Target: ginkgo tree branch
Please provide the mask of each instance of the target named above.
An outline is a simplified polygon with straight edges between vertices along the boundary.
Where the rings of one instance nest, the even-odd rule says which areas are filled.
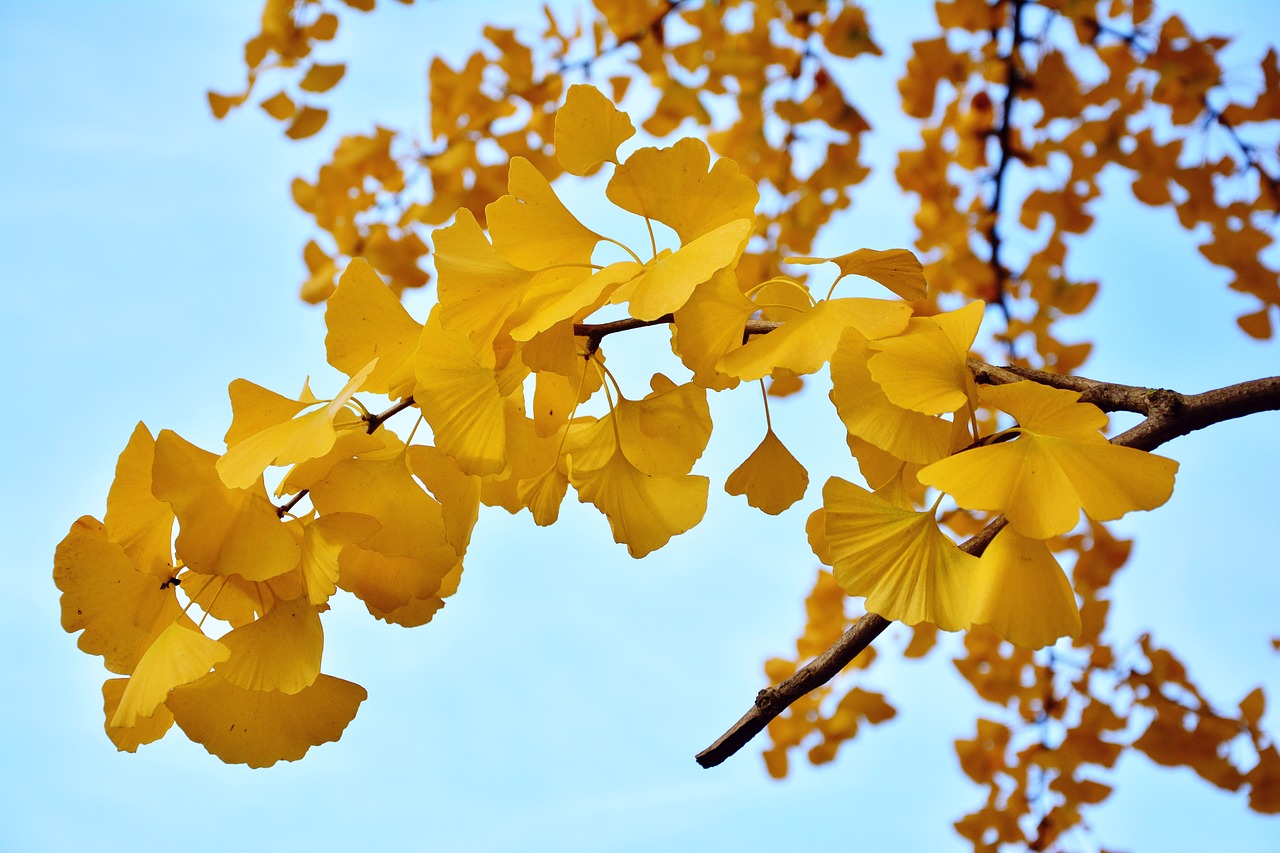
[[[674,314],[667,313],[652,320],[641,320],[630,318],[608,322],[592,324],[573,324],[574,336],[587,338],[587,356],[591,355],[598,349],[603,338],[611,334],[652,326],[675,323]],[[779,327],[782,323],[777,321],[751,320],[746,323],[744,330],[744,338],[757,334],[765,334]]]
[[[1280,411],[1280,376],[1257,379],[1198,394],[1188,395],[1162,389],[1148,389],[1016,367],[995,367],[971,359],[969,366],[978,382],[1001,384],[1027,379],[1060,388],[1080,391],[1083,399],[1109,411],[1131,411],[1146,415],[1145,421],[1110,440],[1113,444],[1147,450],[1206,426],[1265,411]],[[796,700],[832,679],[892,623],[878,615],[869,613],[859,618],[835,643],[780,684],[760,690],[751,709],[711,745],[696,755],[696,761],[704,768],[717,766],[743,747]],[[992,539],[1007,524],[1001,516],[959,547],[973,556],[981,556]]]

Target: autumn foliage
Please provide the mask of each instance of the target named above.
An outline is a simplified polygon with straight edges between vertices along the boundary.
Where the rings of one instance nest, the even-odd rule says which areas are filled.
[[[1173,436],[1280,405],[1280,378],[1190,396],[1075,377],[1090,344],[1062,339],[1057,321],[1085,311],[1102,284],[1072,278],[1067,259],[1109,174],[1122,171],[1139,203],[1172,208],[1201,253],[1253,301],[1236,323],[1253,338],[1270,338],[1280,301],[1277,273],[1262,262],[1280,205],[1273,122],[1280,120],[1280,66],[1274,49],[1260,61],[1261,85],[1245,93],[1227,86],[1217,58],[1226,40],[1200,37],[1147,2],[937,2],[938,36],[915,43],[897,94],[919,133],[898,153],[897,184],[916,199],[914,248],[846,246],[835,256],[814,256],[815,241],[868,174],[859,151],[869,124],[850,95],[860,62],[875,62],[874,10],[840,2],[596,2],[547,14],[541,33],[486,27],[483,43],[460,68],[430,61],[428,138],[382,127],[343,139],[316,176],[294,180],[293,199],[315,221],[301,297],[325,305],[327,362],[348,378],[341,388],[285,394],[235,379],[225,449],[209,450],[139,424],[121,457],[104,517],[77,520],[54,558],[65,627],[116,676],[102,686],[107,736],[129,752],[177,727],[222,760],[264,767],[339,737],[367,695],[360,686],[322,673],[322,616],[332,595],[354,594],[376,618],[407,627],[426,625],[456,591],[482,504],[553,525],[569,492],[602,513],[614,539],[639,559],[699,525],[713,486],[777,516],[818,488],[823,504],[803,524],[820,567],[794,652],[764,663],[770,687],[749,732],[698,757],[711,766],[767,726],[766,767],[781,778],[792,760],[833,761],[842,743],[896,713],[888,698],[859,683],[877,654],[869,644],[889,620],[915,626],[907,657],[930,654],[939,630],[966,632],[954,664],[989,710],[956,749],[963,772],[988,789],[987,800],[955,826],[979,850],[1010,842],[1045,850],[1111,790],[1094,777],[1131,749],[1229,790],[1247,789],[1250,809],[1280,813],[1280,754],[1261,724],[1266,700],[1260,689],[1230,709],[1202,694],[1174,653],[1145,636],[1121,650],[1105,635],[1112,580],[1130,552],[1104,522],[1163,505],[1173,491],[1178,463],[1150,452]],[[327,0],[267,0],[259,33],[247,42],[245,89],[208,97],[215,116],[255,102],[295,140],[325,125],[324,93],[341,82],[345,68],[313,57],[351,12]],[[769,399],[797,392],[821,371],[864,482],[807,471],[769,420]],[[761,443],[722,484],[695,472],[713,433],[707,395],[737,391],[762,397]],[[668,328],[681,375],[654,372],[647,388],[623,387],[605,362],[611,336],[650,326]],[[606,178],[600,203],[645,226],[639,246],[571,212],[556,189],[596,174]],[[437,300],[426,317],[413,318],[398,297],[430,284]],[[1137,412],[1143,424],[1108,438],[1110,411]],[[978,324],[994,312],[1001,331],[981,342]]]

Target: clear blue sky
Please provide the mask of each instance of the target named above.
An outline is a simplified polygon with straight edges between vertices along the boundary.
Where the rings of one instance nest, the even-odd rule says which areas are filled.
[[[482,515],[460,592],[431,626],[409,631],[377,623],[348,601],[326,616],[326,671],[362,683],[371,694],[341,741],[314,749],[302,762],[256,771],[222,764],[176,731],[135,755],[117,753],[103,733],[99,686],[106,671],[59,628],[52,551],[79,514],[102,515],[116,457],[138,419],[216,449],[230,417],[225,388],[237,376],[290,392],[310,373],[317,390],[342,384],[324,364],[322,314],[295,298],[307,228],[286,190],[293,175],[310,175],[341,132],[368,130],[373,121],[421,130],[421,80],[431,52],[455,56],[474,42],[484,16],[507,23],[536,18],[538,4],[440,2],[352,17],[330,56],[354,61],[334,100],[333,124],[318,140],[289,144],[256,109],[215,124],[203,98],[206,87],[231,90],[241,81],[240,48],[257,22],[260,3],[80,2],[0,3],[0,350],[8,393],[0,452],[4,595],[0,597],[0,850],[404,849],[597,851],[839,849],[964,850],[949,823],[980,804],[981,792],[960,775],[950,742],[973,732],[964,688],[943,654],[922,663],[880,665],[873,680],[900,709],[896,721],[865,732],[829,767],[797,766],[787,782],[770,781],[754,748],[707,772],[691,758],[744,711],[762,684],[761,662],[791,648],[816,566],[800,529],[827,473],[852,474],[838,428],[823,412],[824,393],[774,406],[774,423],[814,474],[803,506],[770,520],[714,489],[706,524],[641,562],[630,561],[598,515],[566,501],[563,523],[548,531],[493,510]],[[1140,541],[1119,585],[1115,630],[1129,636],[1148,630],[1180,652],[1208,693],[1227,705],[1262,683],[1280,703],[1280,662],[1269,649],[1280,586],[1275,544],[1278,415],[1267,415],[1176,441],[1165,450],[1183,463],[1175,496],[1166,508],[1123,523]],[[1195,391],[1280,371],[1280,346],[1246,341],[1231,323],[1240,306],[1165,213],[1107,204],[1079,269],[1104,280],[1104,293],[1079,331],[1101,344],[1084,372],[1117,381]],[[1107,777],[1120,790],[1090,817],[1105,845],[1137,851],[1280,849],[1280,820],[1250,815],[1241,798],[1133,756]],[[760,438],[757,397],[716,401],[717,437],[699,469],[720,483]],[[1188,5],[1193,26],[1253,34],[1242,59],[1280,31],[1277,5],[1262,1]],[[847,224],[859,246],[909,243],[909,213],[899,198],[868,195]],[[901,60],[901,38],[923,12],[888,20],[872,6],[871,24]]]

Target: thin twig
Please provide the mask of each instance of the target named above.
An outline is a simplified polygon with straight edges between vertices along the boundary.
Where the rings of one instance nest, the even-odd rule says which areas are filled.
[[[587,338],[587,356],[592,355],[599,347],[603,338],[611,334],[657,325],[671,324],[675,322],[674,315],[669,313],[652,320],[641,320],[630,318],[615,321],[593,324],[574,323],[574,336]],[[744,339],[752,335],[769,333],[783,324],[776,321],[752,320],[746,322],[744,330]]]

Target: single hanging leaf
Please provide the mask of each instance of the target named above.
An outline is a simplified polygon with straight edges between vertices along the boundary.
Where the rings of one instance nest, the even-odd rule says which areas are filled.
[[[126,678],[115,678],[104,681],[102,688],[104,703],[105,731],[118,750],[133,753],[142,745],[158,740],[165,735],[173,723],[173,717],[165,705],[160,705],[150,717],[137,717],[132,726],[112,726],[111,721],[115,715],[126,687],[130,679]]]
[[[601,236],[587,228],[565,207],[546,178],[524,157],[512,157],[509,168],[509,193],[485,207],[486,218],[493,240],[493,248],[511,263],[527,269],[538,269],[558,264],[590,264],[592,254]]]
[[[725,224],[697,238],[674,252],[663,253],[645,265],[641,273],[615,290],[611,299],[615,303],[628,301],[631,317],[646,321],[655,320],[684,306],[698,286],[709,280],[715,273],[735,264],[744,250],[751,233],[752,223],[746,219],[739,219]]]
[[[495,374],[492,349],[477,347],[474,341],[461,332],[447,330],[440,324],[441,308],[433,310],[424,328],[417,352],[415,399],[434,434],[436,446],[455,460],[464,473],[481,476],[499,473],[506,465],[506,434],[503,399]]]
[[[871,376],[882,389],[889,401],[897,406],[928,415],[937,415],[953,412],[976,403],[976,385],[967,364],[969,350],[975,340],[984,312],[984,303],[973,302],[961,309],[927,318],[911,318],[904,333],[871,342],[868,348],[874,352],[867,361]]]
[[[941,419],[899,407],[890,402],[880,385],[874,381],[868,367],[870,352],[867,339],[854,328],[844,329],[831,362],[832,389],[830,397],[850,435],[859,438],[904,462],[926,464],[945,457],[951,452],[951,425]]]
[[[302,90],[317,93],[322,93],[334,87],[344,76],[346,66],[342,63],[328,65],[316,63],[309,67],[299,85]]]
[[[327,121],[328,115],[328,110],[304,105],[295,115],[292,122],[285,132],[288,137],[296,140],[311,136],[319,132]]]
[[[324,406],[306,414],[268,428],[239,442],[218,459],[215,467],[224,484],[233,489],[248,489],[261,478],[265,469],[270,465],[289,466],[324,456],[334,447],[338,434],[335,421],[359,388],[365,383],[376,365],[376,358],[356,373],[333,399]]]
[[[554,145],[557,158],[567,173],[584,177],[605,162],[617,163],[617,147],[636,133],[629,117],[614,106],[605,96],[592,86],[579,84],[570,87],[564,104],[556,114],[554,128]]]
[[[716,366],[723,356],[742,345],[746,322],[757,309],[756,304],[742,294],[734,269],[722,269],[696,288],[685,303],[674,314],[672,348],[692,372],[696,383],[712,390],[723,390],[737,386],[739,379],[717,371]]]
[[[717,363],[716,369],[746,381],[762,378],[780,366],[801,375],[817,372],[830,360],[846,328],[855,328],[864,338],[875,339],[899,333],[906,327],[912,310],[903,302],[860,298],[842,298],[822,301],[808,310],[765,335],[756,336],[743,346],[730,352]]]
[[[631,556],[638,559],[663,546],[675,535],[689,530],[701,520],[705,512],[709,481],[703,476],[650,476],[636,468],[619,449],[615,451],[607,462],[597,470],[583,471],[576,468],[572,456],[567,460],[569,480],[578,492],[580,501],[592,503],[606,515],[616,542],[626,544]]]
[[[772,515],[778,515],[803,497],[808,485],[808,472],[778,438],[772,429],[768,429],[762,442],[728,478],[725,483],[725,491],[731,495],[745,495],[750,505]]]

